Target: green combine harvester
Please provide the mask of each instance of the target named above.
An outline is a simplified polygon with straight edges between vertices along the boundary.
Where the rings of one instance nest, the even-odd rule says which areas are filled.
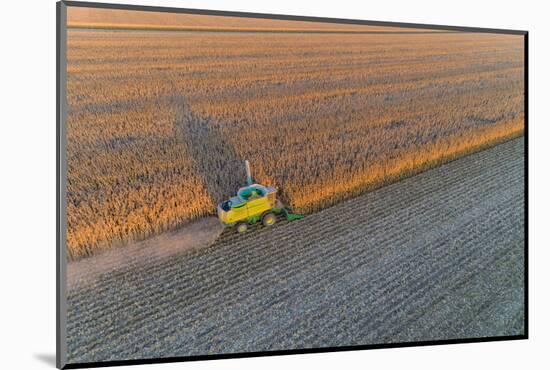
[[[261,221],[264,226],[271,226],[277,222],[277,215],[282,214],[286,219],[290,221],[303,218],[303,215],[290,212],[276,197],[277,189],[271,186],[266,186],[254,183],[251,176],[249,162],[245,161],[247,177],[247,186],[241,188],[237,191],[237,195],[219,204],[217,208],[218,219],[227,227],[235,227],[239,233],[243,233],[247,231],[249,226]]]

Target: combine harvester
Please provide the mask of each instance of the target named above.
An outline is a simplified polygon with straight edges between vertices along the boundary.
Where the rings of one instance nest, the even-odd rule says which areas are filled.
[[[237,195],[219,204],[217,208],[218,217],[224,226],[229,227],[236,227],[237,232],[242,233],[246,232],[249,226],[261,221],[264,226],[271,226],[277,222],[277,215],[282,215],[289,221],[303,218],[303,215],[293,213],[288,209],[283,206],[276,196],[277,191],[274,187],[255,184],[252,180],[249,163],[246,159],[247,186],[243,187],[238,190]]]

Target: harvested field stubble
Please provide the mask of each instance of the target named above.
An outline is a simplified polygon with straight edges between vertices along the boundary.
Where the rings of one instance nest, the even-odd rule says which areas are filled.
[[[402,34],[300,34],[239,32],[225,33],[202,32],[68,31],[68,256],[75,258],[112,245],[144,238],[214,212],[216,203],[233,194],[244,181],[243,159],[251,160],[255,180],[279,187],[283,200],[298,211],[311,212],[456,157],[522,134],[524,125],[523,98],[523,40],[522,36],[466,33]]]
[[[525,332],[524,279],[524,227],[524,140],[519,138],[336,205],[294,222],[281,222],[270,228],[259,227],[254,233],[225,235],[208,248],[189,253],[181,253],[135,266],[124,265],[103,274],[86,285],[69,292],[67,326],[68,356],[70,362],[82,362],[299,349],[520,335]],[[84,265],[92,263],[97,256],[81,261]]]

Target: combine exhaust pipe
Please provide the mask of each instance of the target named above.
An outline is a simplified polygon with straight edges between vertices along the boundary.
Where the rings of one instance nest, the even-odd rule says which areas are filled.
[[[246,173],[246,177],[247,185],[249,186],[253,184],[250,167],[249,162],[248,160],[245,160]]]

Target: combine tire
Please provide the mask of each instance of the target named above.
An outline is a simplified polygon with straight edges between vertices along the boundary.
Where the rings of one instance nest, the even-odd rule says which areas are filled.
[[[248,224],[245,222],[241,222],[236,225],[236,229],[238,233],[243,233],[247,231],[248,229]]]
[[[271,212],[267,212],[269,213],[264,214],[262,218],[262,222],[264,226],[271,226],[275,223],[277,219],[275,214]]]

